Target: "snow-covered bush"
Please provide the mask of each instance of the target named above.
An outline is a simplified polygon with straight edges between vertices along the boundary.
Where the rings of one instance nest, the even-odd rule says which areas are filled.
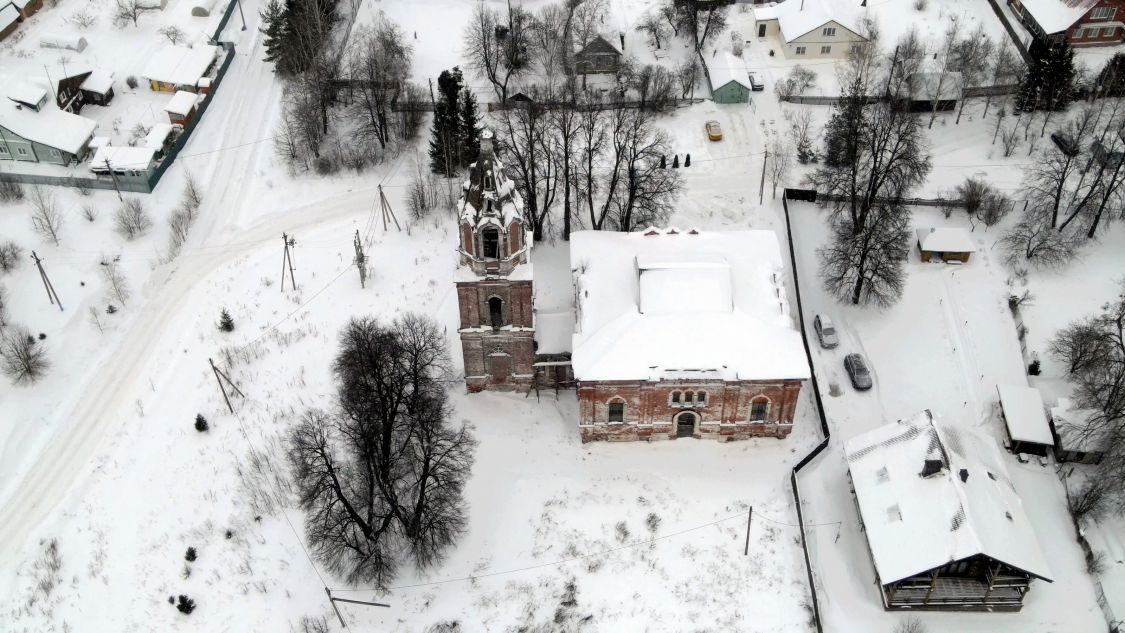
[[[0,180],[0,202],[17,202],[24,199],[24,191],[21,183]]]
[[[138,85],[138,81],[135,76],[129,75],[131,76],[126,77],[126,82],[127,86],[131,89],[136,89]]]
[[[11,272],[19,267],[23,260],[23,249],[13,241],[9,240],[4,242],[0,243],[0,273],[7,273]]]
[[[44,375],[50,366],[44,346],[38,343],[27,328],[23,326],[13,326],[6,329],[0,339],[0,372],[4,373],[14,384],[33,383]]]
[[[91,223],[97,220],[98,212],[96,208],[92,205],[83,205],[82,212],[82,217]]]
[[[118,233],[129,240],[142,236],[152,227],[152,221],[140,198],[131,197],[124,200],[115,215],[115,227]]]
[[[915,616],[910,616],[899,622],[895,629],[895,633],[927,633],[927,629],[921,621]]]

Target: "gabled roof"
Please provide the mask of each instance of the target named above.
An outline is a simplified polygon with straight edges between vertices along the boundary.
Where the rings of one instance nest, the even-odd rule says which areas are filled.
[[[169,113],[178,115],[182,117],[187,116],[196,105],[198,96],[195,93],[179,90],[174,95],[165,106],[164,110]]]
[[[919,228],[916,232],[918,242],[922,250],[934,252],[975,252],[975,246],[968,232],[960,228]]]
[[[197,43],[193,48],[173,45],[167,45],[150,58],[142,74],[143,78],[171,84],[195,86],[218,55],[218,47]]]
[[[997,391],[1009,434],[1013,440],[1050,446],[1054,444],[1041,395],[1038,389],[1022,385],[997,384]]]
[[[80,87],[83,90],[103,95],[107,94],[112,88],[115,73],[96,68],[83,82]]]
[[[860,28],[860,21],[868,13],[859,0],[786,0],[773,6],[757,6],[753,9],[756,21],[777,19],[783,39],[788,42],[817,29],[830,22],[834,22],[858,35]]]
[[[13,101],[36,108],[40,108],[46,101],[48,96],[47,89],[43,86],[39,84],[25,80],[21,81],[14,81],[6,90],[6,96]]]
[[[19,10],[13,5],[9,3],[7,3],[0,7],[0,30],[6,29],[14,23],[17,22],[20,16]]]
[[[49,101],[47,107],[38,112],[25,108],[17,108],[15,103],[0,103],[0,126],[21,137],[72,154],[78,154],[90,139],[97,125],[95,121],[59,110]]]
[[[723,55],[714,57],[707,63],[713,91],[732,82],[739,84],[748,90],[752,89],[745,66],[742,60],[729,53],[724,53]]]
[[[573,338],[573,370],[577,380],[652,380],[689,377],[721,380],[806,379],[810,374],[801,339],[793,324],[786,298],[780,249],[773,231],[682,231],[671,228],[625,233],[610,231],[580,231],[572,234],[570,246],[577,305],[576,331]]]
[[[607,39],[600,35],[596,35],[578,54],[612,54],[621,55],[621,51]]]
[[[846,441],[844,450],[874,563],[882,584],[889,584],[953,562],[982,555],[1049,582],[1049,567],[995,441],[971,429],[935,418],[927,410],[912,418],[885,425]],[[921,475],[928,459],[940,468],[925,478]]]
[[[1097,0],[1020,0],[1020,4],[1033,18],[1036,23],[1048,34],[1064,31],[1068,29],[1099,2]]]
[[[485,130],[481,132],[481,150],[476,161],[469,166],[468,178],[463,186],[463,195],[459,201],[461,222],[466,222],[475,227],[487,222],[494,223],[505,229],[515,220],[522,222],[522,199],[513,182],[504,172],[503,165],[496,155],[494,134],[489,130]]]

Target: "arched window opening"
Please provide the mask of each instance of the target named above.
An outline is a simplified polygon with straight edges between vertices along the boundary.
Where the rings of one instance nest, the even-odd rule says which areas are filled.
[[[503,319],[502,300],[498,297],[492,297],[488,299],[489,314],[491,326],[495,328],[500,328],[503,324]]]
[[[750,422],[763,422],[767,420],[769,408],[769,399],[763,396],[755,397],[751,402],[751,409]]]
[[[495,183],[494,178],[491,172],[488,172],[484,177],[484,189],[487,191],[491,191],[495,190]]]
[[[706,405],[707,396],[707,392],[703,391],[698,391],[695,395],[695,400],[698,406],[702,406]]]
[[[499,232],[494,228],[485,228],[482,232],[482,242],[483,256],[486,258],[495,259],[499,259]]]
[[[689,390],[684,393],[684,402],[685,406],[691,406],[694,400],[694,392]]]
[[[622,401],[613,401],[608,403],[608,422],[613,423],[624,423],[625,407],[625,403]]]
[[[670,397],[670,401],[673,406],[677,406],[681,403],[682,393],[679,391],[673,391]]]

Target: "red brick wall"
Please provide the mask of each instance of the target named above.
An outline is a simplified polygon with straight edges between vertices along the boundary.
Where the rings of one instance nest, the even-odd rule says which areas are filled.
[[[467,223],[463,223],[461,226],[461,245],[463,250],[471,256],[474,254],[474,238],[471,226]]]
[[[580,430],[583,441],[600,440],[615,440],[622,441],[676,437],[675,416],[684,411],[693,411],[700,417],[695,436],[734,439],[756,436],[786,437],[790,432],[801,384],[798,380],[774,381],[746,381],[727,383],[720,381],[686,381],[682,382],[616,381],[584,382],[579,384]],[[689,390],[707,392],[705,404],[697,406],[676,406],[670,403],[670,395],[674,390],[683,393]],[[763,396],[769,400],[767,419],[763,422],[750,422],[752,400]],[[626,405],[624,423],[608,423],[609,401],[623,399]]]
[[[1066,32],[1067,41],[1073,45],[1082,46],[1109,45],[1122,42],[1125,34],[1116,24],[1125,20],[1125,2],[1117,0],[1101,0],[1092,8]],[[1107,8],[1116,9],[1115,14],[1108,18],[1093,18],[1093,12],[1100,8]],[[1088,28],[1098,29],[1096,34],[1087,37],[1086,33]],[[1106,27],[1113,29],[1109,34],[1103,34]]]
[[[488,300],[492,297],[501,298],[504,320],[504,324],[528,328],[533,327],[533,292],[531,280],[511,281],[501,278],[490,280],[486,279],[470,282],[457,282],[457,288],[461,329],[491,326]]]
[[[509,242],[508,255],[517,252],[520,248],[520,243],[521,231],[517,222],[512,222],[507,229]]]

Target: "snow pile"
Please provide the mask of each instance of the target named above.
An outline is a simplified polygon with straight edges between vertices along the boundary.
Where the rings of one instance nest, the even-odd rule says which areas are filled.
[[[633,234],[585,230],[571,235],[571,257],[578,299],[577,326],[573,340],[575,377],[580,380],[660,379],[676,375],[734,380],[801,379],[810,376],[800,337],[792,325],[782,279],[782,263],[776,235],[771,231],[704,232],[651,229]]]
[[[1050,571],[1033,529],[994,441],[966,427],[950,425],[926,412],[870,431],[846,441],[844,449],[873,560],[882,584],[889,584],[952,562],[982,554],[1048,582]],[[922,477],[927,462],[939,464],[936,472]]]
[[[1039,390],[1031,387],[1006,384],[998,384],[997,390],[1010,437],[1017,441],[1048,445],[1053,445],[1053,439],[1045,413],[1045,408]]]

